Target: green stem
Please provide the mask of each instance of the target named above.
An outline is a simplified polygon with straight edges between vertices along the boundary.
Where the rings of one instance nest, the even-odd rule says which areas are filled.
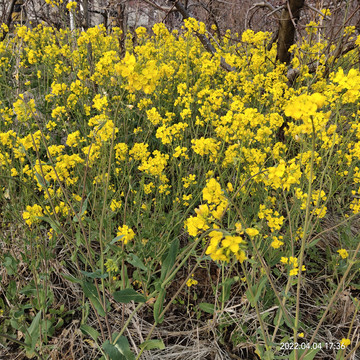
[[[254,304],[254,305],[256,313],[260,323],[261,332],[262,332],[265,344],[266,349],[269,350],[268,339],[268,334],[265,328],[260,312],[256,301]],[[246,270],[243,263],[241,263],[241,266],[246,279],[246,281],[248,288],[250,294],[253,299],[255,298],[254,294],[252,290],[251,284],[248,277]]]
[[[299,321],[300,313],[300,299],[301,279],[302,269],[304,257],[308,229],[310,217],[310,210],[311,200],[314,165],[315,141],[315,129],[312,117],[311,119],[312,123],[312,148],[310,164],[310,169],[307,199],[305,218],[299,258],[299,271],[297,280],[296,309],[294,327],[294,343],[298,342],[297,341],[297,337]],[[295,350],[295,360],[299,359],[298,358],[298,352],[296,347]]]

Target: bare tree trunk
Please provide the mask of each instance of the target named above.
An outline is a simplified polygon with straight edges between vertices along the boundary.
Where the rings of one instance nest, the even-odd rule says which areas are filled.
[[[89,27],[89,5],[88,0],[83,0],[83,4],[84,18],[84,28],[86,31]]]
[[[277,59],[281,62],[288,64],[290,63],[290,55],[291,55],[288,51],[290,47],[294,44],[295,34],[295,26],[300,16],[300,12],[304,5],[305,0],[287,0],[284,10],[282,11],[279,23],[278,45],[277,50]]]
[[[10,4],[9,11],[6,20],[6,24],[9,28],[11,23],[12,17],[12,13],[13,13],[16,1],[17,0],[12,0]],[[1,40],[2,42],[5,38],[7,33],[6,33],[4,29],[3,34]]]
[[[126,3],[118,3],[117,6],[117,26],[121,29],[122,33],[119,39],[120,53],[122,59],[125,55],[126,50],[125,46],[126,34],[127,30],[126,15]]]

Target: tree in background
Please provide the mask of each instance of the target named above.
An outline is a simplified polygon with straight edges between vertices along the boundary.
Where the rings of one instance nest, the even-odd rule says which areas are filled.
[[[157,22],[163,22],[171,29],[179,29],[182,24],[182,20],[190,15],[205,23],[209,34],[202,39],[203,44],[207,43],[206,47],[209,51],[211,47],[211,37],[215,31],[218,36],[224,36],[228,28],[233,33],[240,33],[248,29],[274,32],[272,43],[277,41],[277,57],[279,61],[290,64],[291,55],[288,51],[292,44],[306,36],[306,24],[323,15],[319,28],[323,37],[328,43],[328,48],[324,50],[330,60],[326,63],[330,69],[333,58],[337,58],[354,47],[354,41],[349,40],[352,36],[346,36],[345,29],[354,26],[355,32],[359,33],[360,25],[360,18],[359,14],[360,0],[315,1],[295,0],[273,0],[257,2],[246,0],[208,0],[204,1],[194,0],[180,0],[176,1],[168,0],[78,0],[74,14],[76,27],[85,30],[89,27],[103,23],[108,30],[117,25],[124,33],[118,42],[123,56],[125,35],[128,30],[132,31],[139,26],[144,26],[150,29]],[[18,17],[27,14],[34,27],[41,22],[59,29],[70,26],[70,20],[69,11],[66,7],[69,0],[0,0],[0,11],[2,22],[10,27],[19,21]],[[332,45],[336,45],[336,50],[330,50]],[[331,13],[331,17],[321,11]],[[315,70],[314,64],[309,65]]]
[[[304,0],[288,0],[280,16],[279,23],[278,37],[277,46],[277,59],[282,62],[289,64],[291,55],[288,50],[294,44],[295,38],[296,25],[299,20],[301,11],[304,6]]]

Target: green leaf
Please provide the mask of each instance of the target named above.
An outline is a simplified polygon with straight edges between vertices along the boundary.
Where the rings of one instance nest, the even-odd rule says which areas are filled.
[[[320,237],[318,238],[307,244],[306,243],[306,247],[305,248],[307,249],[312,247],[316,245],[321,239]]]
[[[162,340],[152,339],[154,340],[148,340],[139,345],[140,348],[146,350],[158,349],[162,350],[165,349],[165,346]]]
[[[135,358],[135,357],[130,348],[127,338],[123,336],[120,336],[115,345],[115,346],[122,355],[124,355],[127,360],[134,360]]]
[[[85,324],[84,324],[80,326],[80,330],[86,335],[91,337],[93,340],[97,341],[97,340],[100,335],[100,334],[97,330],[90,326]]]
[[[19,292],[21,294],[28,295],[26,296],[34,295],[34,297],[37,293],[37,290],[35,285],[33,281],[31,281],[28,285],[24,286]]]
[[[45,183],[43,178],[39,173],[35,172],[35,175],[39,183],[43,188],[47,189],[49,186],[49,182],[45,180]]]
[[[111,240],[110,244],[112,245],[117,242],[122,238],[124,237],[124,235],[120,235],[118,236],[117,236]]]
[[[134,360],[135,358],[134,354],[131,351],[127,338],[123,336],[121,336],[115,344],[111,344],[108,340],[104,342],[103,346],[102,346],[104,350],[109,356],[111,360]]]
[[[73,218],[73,222],[77,222],[79,221],[79,217],[80,219],[84,214],[87,209],[88,204],[88,200],[91,194],[91,191],[87,196],[87,197],[83,203],[82,206],[80,213],[74,216]]]
[[[309,350],[303,359],[304,360],[313,360],[315,356],[321,349],[320,347],[318,348],[313,348]],[[298,352],[298,358],[300,358],[305,351],[307,349],[300,349],[296,351]],[[295,350],[293,350],[289,357],[289,360],[295,360]]]
[[[288,321],[286,316],[283,317],[286,325],[290,328],[294,328],[294,319],[288,311],[288,315],[289,321]]]
[[[90,311],[90,305],[89,301],[86,301],[82,308],[83,308],[83,316],[81,322],[81,324],[85,324],[87,322]]]
[[[98,313],[99,315],[105,317],[106,313],[98,297],[97,291],[95,286],[91,283],[84,280],[81,284],[85,295],[89,298],[92,304]]]
[[[124,235],[120,235],[116,237],[111,240],[111,241],[106,247],[104,251],[104,255],[105,254],[111,249],[113,244],[117,242],[122,238],[124,237]]]
[[[61,276],[65,279],[73,283],[82,283],[82,280],[76,278],[71,275],[63,274],[65,273],[60,273],[60,277]]]
[[[254,298],[251,294],[250,290],[248,289],[246,292],[247,297],[252,307],[253,306],[254,307],[256,303],[257,303],[263,289],[267,281],[267,277],[265,275],[260,281],[259,283],[251,287]]]
[[[36,315],[28,329],[27,328],[25,339],[25,344],[29,346],[31,350],[35,349],[36,343],[39,337],[40,333],[39,329],[39,325],[41,318],[41,311],[39,311]]]
[[[109,356],[110,360],[126,360],[126,358],[120,353],[116,347],[109,342],[109,340],[107,340],[103,343],[102,347],[106,354]]]
[[[130,253],[127,258],[126,261],[135,267],[145,271],[147,271],[147,268],[139,258],[135,254],[131,253]]]
[[[37,216],[36,218],[43,221],[48,222],[51,227],[57,234],[61,233],[61,228],[59,224],[57,222],[50,218],[45,216]]]
[[[102,274],[100,269],[98,269],[94,272],[90,272],[82,271],[81,269],[81,273],[85,276],[91,278],[101,278],[103,279],[108,277],[108,273]]]
[[[154,305],[154,309],[153,311],[154,315],[154,319],[157,324],[161,324],[164,319],[164,316],[160,317],[160,315],[163,310],[163,305],[165,297],[166,292],[165,289],[161,289],[158,296],[156,301]]]
[[[215,310],[215,305],[213,304],[208,303],[204,302],[205,303],[200,303],[198,306],[201,310],[207,313],[214,314]]]
[[[267,360],[274,360],[275,356],[274,358],[274,352],[270,350],[269,350],[265,351],[265,352],[262,358],[260,359]]]
[[[284,317],[281,309],[279,308],[276,313],[276,316],[275,316],[273,324],[276,326],[278,325],[278,323],[280,316],[280,312],[282,316],[281,317],[280,321],[279,326],[282,326],[284,322]]]
[[[231,287],[234,283],[238,281],[238,279],[236,278],[228,278],[221,284],[222,286],[222,290],[224,294],[224,298],[223,299],[225,302],[229,300],[230,297]]]
[[[18,261],[10,254],[6,254],[5,258],[4,259],[3,265],[6,268],[8,275],[13,275],[17,273],[17,267]]]
[[[128,288],[123,290],[117,291],[113,293],[115,300],[121,303],[128,303],[131,301],[138,302],[142,302],[142,303],[146,302],[146,298],[142,295],[137,292],[133,289],[132,288]]]
[[[175,263],[176,257],[178,252],[179,244],[179,240],[177,239],[172,242],[166,255],[162,263],[161,274],[160,280],[163,281],[170,273],[172,268]]]

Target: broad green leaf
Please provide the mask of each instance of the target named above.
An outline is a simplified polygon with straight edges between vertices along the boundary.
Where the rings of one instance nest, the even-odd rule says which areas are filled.
[[[112,245],[113,244],[120,240],[120,239],[124,237],[124,235],[121,235],[117,236],[111,240],[110,244]]]
[[[63,274],[65,273],[60,273],[60,277],[61,276],[65,279],[73,283],[82,283],[82,280],[78,279],[77,279],[71,275]]]
[[[124,235],[120,235],[112,239],[110,243],[108,244],[107,245],[104,251],[104,255],[105,254],[113,247],[111,246],[120,240],[120,239],[124,237]]]
[[[215,308],[214,304],[207,303],[203,302],[205,303],[201,303],[198,305],[201,310],[207,313],[214,314],[215,310]]]
[[[282,326],[284,322],[284,317],[281,309],[279,308],[276,313],[276,316],[275,316],[273,324],[276,326],[278,325],[279,318],[280,316],[280,312],[282,316],[281,317],[280,321],[279,326]]]
[[[3,265],[6,268],[8,275],[14,275],[16,272],[17,274],[17,265],[18,261],[10,254],[6,254],[5,258],[4,259]]]
[[[115,346],[110,343],[109,340],[107,340],[103,343],[102,347],[106,354],[109,356],[110,360],[127,360],[118,350]]]
[[[82,205],[82,207],[80,213],[74,216],[73,218],[73,222],[77,222],[79,221],[79,217],[80,219],[84,214],[87,209],[88,204],[88,200],[91,194],[91,191],[87,196],[87,197],[84,201]]]
[[[305,360],[313,360],[316,355],[321,349],[320,346],[319,348],[315,348],[309,349],[304,358],[302,359]],[[299,349],[298,351],[297,349],[298,357],[299,359],[303,353],[304,353],[306,349]],[[295,360],[295,350],[293,350],[289,357],[289,360]]]
[[[81,269],[81,273],[85,276],[91,278],[106,278],[108,277],[108,273],[102,274],[101,275],[101,271],[102,270],[98,269],[94,272],[90,272],[82,271]]]
[[[145,350],[160,349],[160,350],[165,349],[165,346],[162,340],[152,339],[154,340],[148,340],[139,345],[140,348]]]
[[[61,229],[59,224],[57,222],[50,218],[46,216],[37,216],[36,218],[43,221],[48,222],[51,227],[57,234],[61,233]]]
[[[40,174],[36,172],[35,171],[35,175],[39,183],[43,188],[47,189],[49,186],[49,182],[45,180],[45,183],[44,180]]]
[[[99,315],[104,317],[106,314],[104,309],[98,297],[97,291],[95,286],[91,283],[86,281],[82,281],[82,286],[85,296],[87,296],[90,300]]]
[[[97,340],[100,335],[100,334],[97,330],[90,326],[85,324],[84,324],[80,326],[80,330],[86,335],[91,337],[93,340],[97,341]]]
[[[267,281],[267,279],[265,275],[260,281],[259,283],[251,287],[254,297],[252,296],[250,290],[249,292],[249,288],[246,292],[247,297],[251,305],[252,306],[254,307],[256,303],[257,303],[263,289]]]
[[[28,332],[31,336],[35,333],[38,332],[39,328],[39,324],[41,317],[41,311],[39,311],[33,320],[29,328],[28,327]]]
[[[130,348],[127,338],[123,336],[120,336],[120,337],[114,345],[123,356],[128,360],[134,360],[135,358],[135,357]]]
[[[157,324],[161,324],[164,319],[164,316],[160,317],[162,318],[159,317],[161,313],[163,310],[163,305],[165,297],[166,292],[165,289],[161,289],[158,296],[156,301],[154,305],[154,311],[153,309],[154,315],[154,319]]]
[[[130,253],[127,258],[127,262],[128,262],[135,267],[136,267],[142,270],[147,271],[147,268],[139,258],[135,254],[131,253]]]
[[[21,294],[27,295],[27,296],[31,295],[35,295],[37,294],[37,290],[33,282],[30,282],[29,284],[22,288],[19,292]]]
[[[267,351],[266,350],[262,358],[260,359],[267,360],[273,360],[275,359],[274,354],[274,352],[270,350]]]
[[[117,291],[113,293],[115,300],[121,303],[129,303],[130,301],[139,302],[146,302],[146,298],[142,295],[135,291],[134,289],[129,288],[123,290]]]
[[[102,346],[107,355],[109,355],[110,359],[111,360],[134,360],[135,358],[134,354],[131,352],[129,344],[127,339],[123,336],[121,336],[116,343],[117,344],[111,344],[107,339]]]
[[[160,280],[162,281],[169,275],[172,268],[175,263],[176,257],[178,252],[179,244],[179,240],[177,239],[172,242],[166,255],[162,263],[161,274]]]
[[[321,239],[320,237],[312,241],[307,244],[306,245],[306,249],[310,248],[316,245]]]
[[[27,329],[25,337],[25,344],[29,346],[32,351],[35,347],[40,334],[39,328],[39,324],[41,319],[41,311],[39,311],[36,315],[28,329]]]
[[[234,283],[238,281],[237,277],[233,278],[229,278],[224,281],[221,285],[222,285],[222,290],[224,294],[224,301],[228,301],[230,297],[231,287]]]

